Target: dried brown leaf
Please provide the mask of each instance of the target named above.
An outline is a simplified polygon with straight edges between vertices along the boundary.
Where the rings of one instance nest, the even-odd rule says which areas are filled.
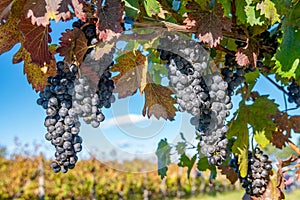
[[[177,101],[170,95],[174,94],[172,90],[170,88],[152,83],[148,83],[145,88],[144,93],[145,91],[145,104],[142,112],[143,116],[145,116],[147,112],[148,119],[149,118],[153,115],[158,119],[161,117],[165,119],[174,120],[176,109],[174,105]]]
[[[240,47],[237,49],[236,58],[237,64],[241,66],[245,66],[252,65],[253,67],[257,67],[256,66],[257,57],[259,53],[257,46],[257,42],[250,40],[252,41],[248,41],[246,47]]]
[[[226,178],[232,183],[230,184],[234,184],[238,179],[238,175],[234,170],[232,167],[228,166],[220,165],[222,166],[217,167],[221,170],[221,174],[226,175]]]

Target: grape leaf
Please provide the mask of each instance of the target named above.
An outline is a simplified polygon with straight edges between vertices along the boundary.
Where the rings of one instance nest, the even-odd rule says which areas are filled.
[[[277,73],[281,76],[285,78],[290,78],[292,77],[296,79],[299,79],[300,75],[300,69],[299,65],[300,61],[300,34],[299,27],[293,23],[295,23],[295,18],[300,18],[299,14],[300,12],[300,4],[297,4],[286,18],[283,19],[282,27],[283,35],[282,41],[277,51],[275,56],[277,60],[276,61]]]
[[[238,147],[239,153],[238,159],[239,167],[240,176],[244,178],[245,177],[247,176],[248,170],[248,148],[250,147],[246,146],[244,146],[241,148]]]
[[[247,41],[247,45],[244,47],[240,47],[237,49],[236,58],[237,64],[241,66],[247,66],[251,64],[252,66],[256,67],[257,55],[258,57],[259,53],[257,46],[259,45],[255,41],[250,39],[250,40]]]
[[[25,5],[24,6],[24,10],[26,14],[27,12],[27,17],[32,19],[31,20],[32,24],[37,24],[38,26],[42,25],[46,27],[49,23],[49,19],[53,19],[58,22],[61,19],[66,20],[72,18],[71,13],[69,7],[72,7],[75,13],[75,16],[84,21],[86,20],[86,16],[84,12],[83,11],[83,4],[81,3],[77,0],[39,0],[41,1],[35,0],[27,0]]]
[[[13,0],[1,0],[0,5],[0,23],[1,25],[1,21],[4,19],[7,19],[8,14],[9,15],[11,7],[13,3]]]
[[[197,154],[196,154],[191,158],[190,158],[184,153],[185,154],[181,154],[179,161],[178,166],[182,167],[186,167],[188,168],[187,173],[188,179],[190,178],[190,174],[196,160],[197,156]]]
[[[79,63],[82,63],[85,54],[88,48],[87,44],[87,40],[84,33],[79,29],[75,27],[73,30],[71,30],[67,29],[66,32],[62,33],[62,37],[60,38],[61,42],[59,44],[61,45],[57,50],[60,56],[64,56],[64,60],[69,63],[73,63],[71,62],[75,60]]]
[[[232,183],[230,184],[234,184],[238,179],[238,175],[234,170],[232,167],[223,165],[219,165],[221,166],[217,166],[219,167],[217,168],[221,170],[221,174],[225,175],[227,179]]]
[[[124,98],[132,95],[136,92],[139,87],[142,93],[143,82],[144,79],[147,75],[147,57],[142,54],[141,51],[131,51],[127,53],[126,53],[116,59],[117,64],[114,64],[112,68],[109,70],[112,72],[120,72],[118,75],[113,77],[113,79],[116,85],[114,92],[118,93],[118,97],[120,98]]]
[[[48,48],[48,43],[52,42],[49,33],[51,30],[48,26],[46,27],[39,26],[33,25],[32,24],[29,19],[22,18],[19,24],[18,23],[18,27],[22,33],[25,40],[23,44],[25,49],[30,53],[31,58],[32,62],[38,65],[43,66],[45,62],[46,63],[49,64],[53,56],[51,54]]]
[[[216,172],[216,167],[215,165],[211,165],[208,163],[208,159],[207,157],[203,157],[199,159],[197,165],[197,169],[200,171],[206,171],[208,168],[211,172],[210,179],[214,179],[215,178],[217,173]]]
[[[272,25],[278,21],[280,21],[279,14],[278,15],[277,10],[274,3],[272,1],[268,0],[264,0],[263,2],[257,4],[256,9],[259,10],[261,15],[265,15],[266,18],[270,20],[271,25]]]
[[[219,44],[221,40],[223,35],[222,30],[230,30],[231,24],[230,18],[223,16],[224,12],[221,3],[215,3],[212,10],[201,10],[199,5],[194,2],[189,2],[186,6],[187,9],[191,10],[191,12],[187,12],[184,16],[187,18],[183,21],[186,25],[186,28],[196,33],[197,37],[199,38],[201,42],[205,42],[209,44],[210,47],[214,47]]]
[[[54,76],[56,73],[56,65],[55,60],[50,60],[50,64],[49,65],[45,65],[42,67],[36,64],[31,61],[30,54],[25,48],[21,47],[20,54],[20,55],[24,61],[24,74],[26,74],[28,82],[32,84],[33,90],[34,88],[36,92],[41,91],[43,90],[46,85],[48,85],[47,78],[50,76]]]
[[[144,0],[142,1],[145,8],[146,12],[149,17],[153,17],[152,16],[160,13],[160,7],[161,7],[158,1],[156,0]]]
[[[123,28],[121,24],[124,11],[125,3],[120,0],[111,0],[109,1],[105,1],[104,5],[103,7],[100,3],[103,1],[98,1],[98,10],[97,14],[98,20],[97,25],[96,23],[97,30],[99,33],[99,38],[102,39],[109,38],[117,34],[117,33],[121,33],[123,30]],[[105,40],[109,41],[109,39]]]
[[[265,136],[265,132],[263,131],[256,131],[254,135],[254,137],[256,141],[261,147],[261,148],[265,148],[270,142],[270,140]]]
[[[8,20],[6,23],[0,26],[0,55],[3,53],[8,51],[14,47],[14,45],[21,41],[22,39],[20,32],[17,28],[16,25],[16,21],[14,20]]]
[[[104,56],[102,55],[109,54],[111,52],[114,47],[115,49],[115,42],[111,42],[113,43],[100,43],[100,44],[96,46],[95,51],[94,58],[95,60],[99,60]]]
[[[158,173],[161,177],[162,180],[167,174],[168,166],[170,163],[170,155],[171,147],[168,143],[166,138],[164,139],[163,139],[159,142],[158,147],[156,151],[156,155],[158,160]]]
[[[280,130],[284,130],[288,132],[286,133],[291,133],[292,128],[295,132],[300,132],[300,116],[293,116],[289,117],[287,113],[283,112],[279,112],[273,115],[270,115],[270,117],[276,124]]]
[[[125,10],[126,16],[130,17],[134,19],[137,18],[140,11],[140,7],[138,1],[134,0],[126,0],[125,3]]]
[[[236,10],[236,14],[238,22],[238,24],[246,24],[247,20],[247,17],[245,12],[245,8],[247,4],[245,0],[238,0],[240,1],[235,1]]]
[[[272,138],[270,140],[271,144],[273,144],[276,148],[281,149],[287,145],[284,143],[288,142],[289,138],[291,138],[291,134],[289,133],[284,134],[282,130],[280,129],[278,130],[274,130],[272,133]]]
[[[185,149],[187,145],[186,146],[186,142],[178,142],[176,146],[176,152],[177,150],[178,154],[180,154],[180,155],[185,153]]]
[[[230,17],[231,15],[231,0],[218,0],[218,2],[222,4],[222,8],[224,9],[224,16]]]
[[[144,91],[145,93],[145,104],[142,112],[143,116],[145,116],[147,111],[147,115],[149,119],[153,113],[158,120],[161,117],[165,119],[169,119],[170,121],[174,120],[176,109],[174,105],[176,101],[171,95],[175,94],[174,93],[170,88],[152,83],[147,83],[147,84]]]
[[[263,23],[263,21],[260,21],[260,17],[257,18],[256,15],[256,10],[255,6],[253,6],[249,4],[248,3],[245,7],[245,13],[247,17],[247,21],[251,26],[258,25],[262,25]]]

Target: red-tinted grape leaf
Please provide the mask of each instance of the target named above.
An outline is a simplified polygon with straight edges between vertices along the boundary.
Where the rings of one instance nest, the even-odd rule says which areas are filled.
[[[34,24],[46,26],[49,24],[49,20],[52,19],[58,21],[62,18],[64,20],[70,19],[72,16],[69,7],[71,7],[74,11],[75,16],[84,21],[86,20],[86,16],[84,12],[83,11],[83,4],[76,0],[28,0],[25,5],[24,8],[26,14],[27,12],[27,17],[29,18],[31,17],[32,24]]]
[[[48,48],[48,43],[52,42],[49,33],[52,30],[48,27],[38,26],[32,24],[29,19],[24,19],[23,17],[20,22],[18,26],[18,27],[22,33],[25,40],[23,44],[25,49],[30,53],[31,58],[32,62],[38,65],[43,66],[45,62],[46,63],[49,64],[53,56],[51,54]]]
[[[250,40],[249,40],[246,47],[240,47],[237,49],[236,58],[237,64],[241,66],[247,66],[251,64],[252,66],[256,67],[257,55],[258,57],[259,52],[257,46],[257,42]]]
[[[271,143],[277,148],[281,149],[286,146],[286,141],[287,143],[290,137],[291,139],[291,135],[290,132],[287,132],[285,135],[281,129],[280,130],[276,130],[272,132],[272,138],[270,140]]]
[[[72,6],[74,10],[75,14],[75,16],[83,21],[86,21],[86,15],[83,11],[83,4],[78,1],[80,0],[72,0]]]
[[[294,132],[300,132],[300,116],[293,116],[289,117],[287,113],[281,112],[279,112],[274,115],[270,115],[271,119],[276,123],[279,129],[287,131],[289,134],[293,128]]]
[[[11,8],[13,3],[13,0],[1,0],[0,3],[0,25],[2,20],[2,19],[6,19],[9,14]]]
[[[59,44],[61,45],[57,50],[60,56],[63,56],[65,61],[69,63],[73,63],[71,62],[75,60],[79,63],[82,63],[85,54],[88,48],[87,44],[87,40],[84,33],[79,29],[75,27],[73,30],[71,30],[67,29],[66,32],[62,33],[62,37],[60,38],[61,42]]]
[[[24,59],[24,74],[26,74],[28,82],[31,84],[32,84],[33,89],[38,92],[38,91],[42,91],[47,84],[47,78],[56,74],[56,65],[55,60],[51,60],[49,65],[44,65],[46,66],[41,67],[38,65],[31,62],[30,53],[23,48],[19,51],[22,58],[23,61]]]
[[[13,46],[22,40],[22,37],[19,31],[16,26],[16,24],[14,20],[12,21],[9,20],[8,22],[0,26],[0,55],[3,53],[8,51],[13,48]]]
[[[201,10],[199,5],[194,2],[189,2],[186,6],[187,9],[191,10],[191,12],[187,12],[184,16],[187,18],[183,21],[186,25],[186,28],[191,30],[196,33],[197,37],[199,38],[201,42],[205,42],[209,44],[210,47],[214,47],[218,45],[221,40],[223,35],[222,30],[230,30],[231,26],[231,22],[229,18],[224,16],[224,11],[220,3],[215,3],[212,10]]]
[[[58,10],[59,15],[58,13],[59,18],[62,18],[64,20],[70,19],[71,17],[71,13],[69,9],[69,6],[72,5],[72,0],[64,0],[58,5],[60,6]]]
[[[174,105],[176,101],[171,95],[175,94],[174,93],[170,88],[152,83],[148,83],[145,88],[144,93],[145,91],[145,104],[142,113],[144,117],[147,113],[148,118],[150,118],[152,114],[153,115],[158,119],[161,117],[165,119],[174,120],[176,109]]]
[[[62,0],[42,0],[44,1],[38,0],[29,0],[26,4],[25,9],[26,14],[27,12],[27,17],[30,18],[31,16],[31,20],[32,24],[36,24],[35,23],[39,26],[42,25],[46,27],[49,23],[49,19],[53,19],[57,21],[59,20],[58,13],[59,5]]]
[[[103,7],[100,3],[103,1],[99,1],[98,6],[98,10],[97,15],[98,19],[97,26],[97,30],[99,33],[102,32],[102,36],[99,38],[107,38],[106,34],[113,35],[113,33],[120,33],[124,30],[121,24],[124,11],[125,7],[124,9],[125,2],[121,2],[121,0],[111,0],[109,1],[105,1],[105,3]]]
[[[238,175],[234,170],[232,167],[228,166],[220,165],[222,166],[217,167],[221,170],[221,174],[226,175],[226,178],[232,183],[230,184],[234,184],[238,179]]]
[[[139,51],[131,51],[121,56],[116,60],[118,62],[109,70],[112,72],[120,72],[117,76],[113,77],[114,82],[116,83],[116,87],[114,91],[114,92],[118,93],[118,97],[120,98],[124,98],[133,95],[137,90],[137,89],[143,87],[142,83],[144,79],[145,76],[147,76],[147,67],[146,62],[147,64],[146,56],[145,56]]]

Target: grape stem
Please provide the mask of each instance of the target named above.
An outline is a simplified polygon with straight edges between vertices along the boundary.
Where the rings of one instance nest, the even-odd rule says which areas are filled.
[[[298,146],[297,148],[297,144],[296,146],[291,140],[288,140],[287,142],[290,147],[299,155],[300,155],[300,149]]]

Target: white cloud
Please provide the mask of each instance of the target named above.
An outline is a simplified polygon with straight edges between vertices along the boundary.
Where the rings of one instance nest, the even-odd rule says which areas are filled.
[[[149,119],[140,115],[134,114],[130,114],[126,115],[114,117],[110,119],[106,120],[102,123],[101,127],[107,129],[107,128],[111,128],[117,126],[121,126],[135,124],[141,122],[148,121]]]

